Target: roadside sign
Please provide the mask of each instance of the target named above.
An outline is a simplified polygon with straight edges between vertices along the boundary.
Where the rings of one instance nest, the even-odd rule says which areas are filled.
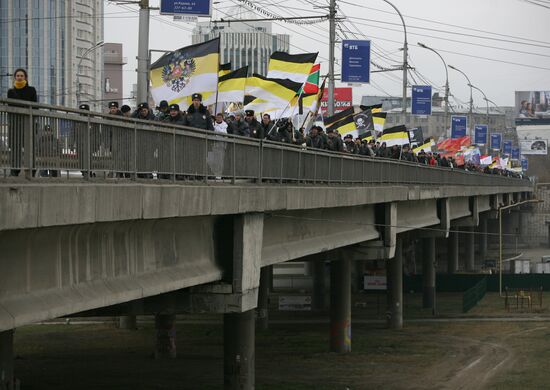
[[[488,125],[478,124],[474,126],[474,144],[479,145],[486,145],[487,143],[488,129]]]
[[[467,122],[467,117],[465,116],[452,116],[451,119],[451,138],[455,139],[456,138],[460,138],[466,136]]]
[[[416,85],[412,87],[412,96],[411,115],[432,115],[432,86],[426,86]]]
[[[511,154],[511,158],[517,160],[519,160],[520,156],[520,148],[516,147],[517,148],[512,148]]]
[[[492,133],[490,137],[490,148],[492,149],[496,149],[500,150],[501,148],[502,135],[499,133]]]
[[[503,142],[503,153],[506,154],[510,155],[512,152],[512,142],[511,140],[507,140]]]
[[[342,45],[341,83],[370,83],[370,58],[371,44],[369,40],[343,40]]]
[[[212,10],[212,0],[160,0],[160,15],[186,15],[203,16],[207,17],[211,16]]]

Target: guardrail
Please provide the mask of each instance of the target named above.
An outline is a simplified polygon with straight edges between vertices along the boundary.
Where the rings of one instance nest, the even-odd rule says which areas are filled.
[[[477,305],[478,302],[482,300],[486,293],[487,289],[487,278],[485,277],[463,293],[463,313],[467,312]]]
[[[136,120],[115,116],[54,106],[0,99],[0,172],[8,173],[12,170],[41,171],[51,176],[58,176],[62,172],[81,171],[84,178],[90,178],[92,172],[108,172],[120,177],[151,178],[153,172],[161,179],[173,180],[188,178],[206,181],[217,178],[229,179],[233,182],[242,179],[253,179],[257,181],[340,184],[416,184],[484,186],[515,185],[521,186],[532,185],[529,180],[470,172],[464,170],[429,166],[390,159],[368,157],[304,148],[297,146],[218,133],[158,122]]]

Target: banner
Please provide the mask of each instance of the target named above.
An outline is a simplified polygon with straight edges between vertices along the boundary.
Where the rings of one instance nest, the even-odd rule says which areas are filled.
[[[341,83],[370,83],[370,68],[371,42],[368,40],[349,40],[345,39],[342,42]]]
[[[502,136],[500,133],[492,133],[490,137],[490,148],[492,149],[496,149],[501,150]]]
[[[528,160],[524,158],[524,159],[521,160],[521,164],[523,171],[527,171],[528,169]]]
[[[533,124],[537,122],[547,122],[550,118],[550,91],[516,91],[515,94],[516,116],[519,120],[526,120]]]
[[[520,140],[521,155],[547,155],[547,140]]]
[[[474,143],[477,145],[486,145],[487,143],[488,129],[488,125],[479,124],[474,126]]]
[[[466,136],[467,122],[467,117],[465,116],[452,116],[451,119],[451,138],[460,138]]]
[[[515,160],[519,160],[520,158],[520,148],[512,148],[511,154],[511,158]]]
[[[432,115],[432,86],[421,86],[417,85],[412,87],[411,110],[411,115]]]
[[[334,108],[334,114],[340,112],[352,107],[353,102],[352,95],[352,87],[344,87],[342,88],[334,88],[334,101],[335,99]],[[321,102],[321,112],[323,116],[328,116],[328,89],[324,89],[323,96]]]
[[[512,142],[511,140],[507,140],[503,142],[503,153],[509,155],[511,154],[512,150]]]

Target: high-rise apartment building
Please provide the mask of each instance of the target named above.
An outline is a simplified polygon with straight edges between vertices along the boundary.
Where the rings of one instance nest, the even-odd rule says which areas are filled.
[[[249,67],[249,74],[256,73],[266,75],[270,55],[275,51],[289,51],[289,35],[285,34],[276,34],[272,33],[272,22],[258,21],[260,22],[235,23],[215,22],[217,23],[205,22],[199,22],[193,31],[192,40],[193,44],[200,43],[220,36],[220,45],[221,63],[231,62],[233,70],[248,65]]]
[[[17,67],[26,68],[29,74],[29,83],[36,88],[40,102],[76,107],[78,95],[81,101],[89,104],[94,109],[100,109],[103,96],[103,52],[102,48],[103,34],[103,0],[0,0],[0,95],[5,97],[12,84],[12,73]]]

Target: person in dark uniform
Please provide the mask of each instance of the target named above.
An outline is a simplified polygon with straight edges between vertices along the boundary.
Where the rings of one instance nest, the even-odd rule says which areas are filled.
[[[132,115],[132,118],[144,120],[154,120],[155,118],[149,107],[148,103],[144,102],[145,103],[140,103],[137,108]]]
[[[260,125],[255,116],[255,112],[252,110],[246,110],[245,113],[245,120],[247,123],[249,128],[250,136],[250,137],[258,139],[263,139],[265,138],[265,134],[262,127]]]
[[[178,104],[173,104],[169,106],[169,114],[164,120],[164,122],[177,125],[184,125],[185,121]]]
[[[343,152],[344,150],[342,139],[338,136],[333,129],[328,129],[327,132],[327,148],[330,152],[331,151]]]
[[[185,125],[191,127],[207,130],[214,131],[213,123],[211,115],[206,107],[202,103],[202,95],[198,93],[192,94],[192,103],[189,107],[185,116]]]
[[[132,114],[131,115],[131,110],[130,106],[126,105],[123,105],[120,109],[122,116],[127,117],[125,118],[130,118]]]
[[[113,101],[108,104],[109,109],[109,114],[118,116],[122,116],[124,114],[119,110],[119,106],[118,102],[114,101]]]
[[[344,151],[351,154],[358,154],[358,150],[356,145],[351,134],[348,134],[344,136]]]
[[[24,131],[32,125],[31,123],[27,123],[13,115],[9,115],[8,124],[8,144],[11,151],[11,176],[18,176],[23,162],[22,159],[22,153],[25,142]],[[28,75],[25,69],[20,68],[15,70],[14,75],[13,88],[9,89],[7,93],[7,98],[31,102],[38,102],[38,99],[36,89],[28,84]]]
[[[318,126],[313,126],[310,130],[308,135],[306,138],[306,143],[307,147],[318,149],[324,149],[324,142],[323,138],[319,135],[318,131]]]
[[[169,112],[169,105],[167,101],[166,100],[162,100],[157,108],[157,112],[155,116],[155,120],[160,121],[164,121],[170,115]]]

